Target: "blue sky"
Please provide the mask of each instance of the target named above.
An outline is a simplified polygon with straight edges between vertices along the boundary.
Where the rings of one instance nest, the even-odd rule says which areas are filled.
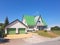
[[[4,21],[7,15],[8,17],[10,22],[11,22],[16,19],[17,19],[21,20],[24,14],[36,16],[36,15],[40,15],[41,13],[41,15],[44,19],[48,25],[49,26],[60,25],[60,0],[0,0],[0,22],[4,22]],[[38,13],[37,14],[37,12],[38,12]]]

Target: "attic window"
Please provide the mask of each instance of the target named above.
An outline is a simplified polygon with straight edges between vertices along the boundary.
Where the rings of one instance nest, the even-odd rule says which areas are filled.
[[[39,21],[38,21],[39,23],[41,22]]]

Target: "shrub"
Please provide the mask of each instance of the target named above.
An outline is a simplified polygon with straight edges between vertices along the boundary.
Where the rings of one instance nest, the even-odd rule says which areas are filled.
[[[56,26],[52,27],[51,28],[52,32],[54,30],[60,30],[60,27]]]
[[[47,30],[44,30],[44,32],[47,32]]]

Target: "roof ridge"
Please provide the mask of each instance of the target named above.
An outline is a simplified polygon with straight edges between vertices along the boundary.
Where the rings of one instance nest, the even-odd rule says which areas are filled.
[[[6,26],[6,27],[11,24],[15,22],[15,21],[19,21],[21,23],[25,26],[27,27],[25,24],[18,19],[17,19],[13,21]]]

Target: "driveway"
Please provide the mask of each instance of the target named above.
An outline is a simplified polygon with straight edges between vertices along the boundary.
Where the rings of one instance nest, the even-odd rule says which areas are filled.
[[[1,44],[0,45],[60,45],[60,37],[58,38],[52,39],[45,42],[34,43],[30,43],[26,42],[22,39],[11,39],[9,42]]]
[[[4,38],[8,39],[17,39],[24,38],[28,38],[32,36],[32,33],[27,33],[29,34],[19,34],[7,35],[8,36]]]
[[[29,44],[24,41],[25,40],[19,39],[10,39],[9,42],[4,43],[0,44],[1,45],[22,45]]]
[[[59,40],[57,39],[58,40],[53,40],[45,42],[33,44],[31,45],[60,45],[60,38]]]
[[[37,35],[38,34],[32,33],[32,36],[27,38],[22,38],[14,39],[10,39],[9,42],[7,42],[0,45],[28,45],[35,44],[39,43],[44,42],[50,39],[50,38],[45,37]]]
[[[52,38],[49,38],[37,35],[36,33],[33,33],[31,37],[22,39],[25,41],[25,42],[33,44],[33,43],[37,43],[44,42],[51,39]]]

